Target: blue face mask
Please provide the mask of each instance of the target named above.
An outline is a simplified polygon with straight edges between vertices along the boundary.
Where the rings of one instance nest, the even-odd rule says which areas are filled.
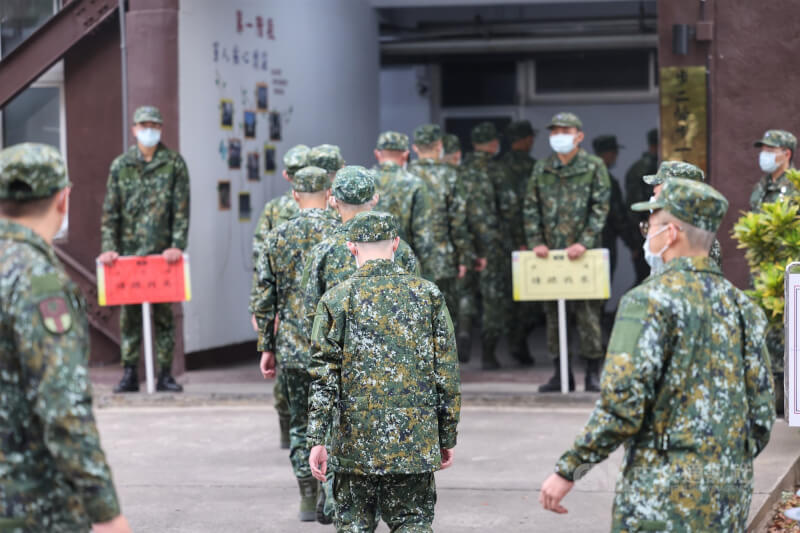
[[[139,143],[143,146],[148,148],[157,145],[160,141],[161,134],[160,130],[152,128],[141,128],[136,132],[136,136]]]
[[[667,230],[669,226],[665,225],[662,229],[655,233],[647,236],[643,245],[644,259],[651,269],[651,274],[657,273],[664,266],[663,255],[665,251],[669,248],[669,244],[666,244],[659,252],[655,253],[651,252],[650,244],[651,238],[660,234]]]
[[[567,154],[573,150],[575,146],[575,136],[571,134],[554,134],[549,137],[550,146],[556,153]]]

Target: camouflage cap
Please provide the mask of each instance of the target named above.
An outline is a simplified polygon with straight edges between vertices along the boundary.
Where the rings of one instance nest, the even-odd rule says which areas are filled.
[[[292,187],[295,192],[304,192],[308,193],[319,192],[330,188],[330,182],[327,171],[322,168],[314,166],[307,166],[297,171],[292,180]]]
[[[133,123],[136,124],[143,122],[153,122],[161,124],[163,123],[162,115],[157,107],[153,106],[141,106],[135,110],[133,117]]]
[[[424,124],[415,129],[414,134],[414,144],[423,146],[432,144],[442,139],[442,131],[439,125],[433,124]]]
[[[341,154],[340,147],[328,144],[322,144],[311,149],[308,154],[306,163],[310,166],[315,166],[324,169],[328,172],[335,172],[344,166],[345,162]]]
[[[648,130],[647,137],[648,145],[657,145],[658,143],[658,129],[654,128],[649,131]]]
[[[471,131],[471,139],[473,144],[482,144],[490,142],[498,138],[497,130],[494,124],[488,121],[484,121],[475,126]]]
[[[510,123],[506,129],[505,134],[509,142],[512,143],[536,134],[536,131],[528,120],[523,120]]]
[[[56,149],[48,145],[33,143],[21,143],[0,151],[0,199],[6,200],[25,201],[48,197],[71,185],[68,178],[63,158]]]
[[[654,186],[664,183],[667,179],[676,178],[680,178],[703,182],[705,178],[704,172],[698,167],[692,164],[680,161],[663,161],[660,166],[656,174],[652,175],[644,175],[642,179],[646,184]]]
[[[289,149],[283,156],[283,162],[288,174],[292,175],[308,164],[308,156],[310,149],[308,146],[300,144]]]
[[[755,147],[768,146],[773,147],[788,148],[795,152],[797,144],[797,138],[790,132],[782,130],[767,130],[764,134],[761,140],[756,141],[754,144]]]
[[[652,211],[663,209],[675,217],[697,228],[712,232],[716,232],[728,208],[729,203],[725,197],[710,185],[700,182],[687,179],[675,178],[666,181],[659,195],[647,202],[634,203],[630,208],[634,211]]]
[[[442,139],[443,139],[443,146],[445,154],[449,154],[461,151],[461,145],[459,137],[453,134],[445,134]]]
[[[551,129],[555,127],[574,127],[582,131],[582,121],[575,114],[567,112],[560,112],[553,116],[546,129]]]
[[[377,150],[383,150],[406,151],[409,149],[409,141],[408,136],[402,133],[393,131],[387,131],[380,134],[377,140],[376,147]]]
[[[625,146],[619,145],[615,135],[601,135],[593,138],[592,145],[595,153],[599,154],[610,151],[617,151]]]
[[[375,177],[373,172],[362,166],[353,165],[342,168],[338,171],[333,182],[332,190],[333,194],[336,199],[351,205],[361,205],[367,202],[373,198],[375,194]]]
[[[348,222],[347,235],[347,240],[351,242],[374,242],[394,239],[398,234],[394,216],[388,213],[375,211],[361,212]]]

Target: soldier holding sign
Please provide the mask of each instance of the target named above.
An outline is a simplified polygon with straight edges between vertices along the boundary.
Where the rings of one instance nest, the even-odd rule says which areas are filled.
[[[141,256],[153,254],[163,254],[167,261],[173,263],[180,260],[188,241],[190,191],[188,169],[181,155],[160,143],[163,120],[158,109],[151,106],[137,108],[134,114],[132,131],[138,141],[128,151],[115,159],[111,166],[101,224],[103,253],[97,258],[101,263],[110,265],[120,256]],[[121,334],[121,358],[125,373],[113,392],[135,392],[139,390],[137,369],[142,338],[142,312],[139,305],[122,306],[120,322]],[[182,388],[172,377],[171,369],[175,339],[173,314],[169,302],[152,305],[157,357],[160,370],[156,387],[158,391],[181,392]]]

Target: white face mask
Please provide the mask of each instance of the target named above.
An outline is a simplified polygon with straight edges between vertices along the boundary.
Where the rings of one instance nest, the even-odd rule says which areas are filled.
[[[53,236],[53,241],[58,242],[65,242],[68,236],[69,224],[69,207],[65,214],[60,227],[58,231],[54,237]]]
[[[762,171],[767,173],[771,173],[778,169],[779,164],[776,160],[777,154],[778,153],[772,152],[761,151],[759,155],[759,165]]]
[[[657,273],[664,265],[663,256],[664,252],[669,248],[669,244],[666,244],[659,252],[655,253],[651,252],[650,244],[651,238],[660,234],[667,230],[670,227],[666,224],[662,229],[655,233],[647,236],[643,245],[644,259],[651,269],[651,274]]]
[[[142,128],[136,131],[136,136],[138,141],[142,146],[147,147],[152,147],[156,145],[160,142],[161,134],[160,130],[152,128]]]
[[[572,151],[575,146],[575,136],[572,134],[556,134],[549,137],[550,147],[556,152],[562,154],[566,154]]]

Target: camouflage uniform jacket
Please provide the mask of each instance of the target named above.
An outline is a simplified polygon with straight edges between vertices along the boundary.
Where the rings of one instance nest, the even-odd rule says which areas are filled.
[[[375,210],[391,213],[395,217],[400,237],[409,244],[420,262],[423,275],[426,279],[433,280],[455,277],[450,266],[452,259],[436,246],[436,236],[444,233],[443,225],[446,221],[433,209],[431,192],[423,180],[391,162],[384,162],[373,169],[377,174],[376,188],[379,194],[379,202]]]
[[[327,431],[331,428],[331,461],[335,471],[359,474],[415,474],[436,471],[441,465],[441,449],[456,446],[456,429],[460,412],[460,379],[453,327],[442,295],[432,283],[407,273],[401,266],[385,260],[367,261],[352,277],[325,293],[318,306],[312,333],[312,355],[309,372],[313,381],[310,388],[308,446],[324,444]],[[334,424],[332,412],[338,402],[339,420]]]
[[[257,264],[258,296],[255,302],[254,311],[259,328],[258,351],[274,351],[280,366],[286,368],[304,369],[308,366],[309,348],[304,326],[303,290],[301,284],[304,262],[309,251],[336,227],[337,223],[321,209],[306,209],[298,212],[296,216],[271,231],[265,240],[263,252]],[[280,318],[277,336],[273,333],[276,316]]]
[[[101,228],[103,251],[115,251],[122,255],[145,255],[159,253],[171,247],[186,250],[188,236],[190,208],[190,187],[187,167],[182,157],[177,153],[159,144],[151,162],[145,162],[137,146],[133,146],[125,153],[115,159],[111,166],[103,209]]]
[[[527,192],[527,183],[532,173],[533,168],[537,160],[530,156],[529,153],[512,149],[505,154],[501,160],[509,170],[515,184],[515,190],[520,200],[524,198]]]
[[[496,209],[494,187],[485,172],[477,168],[460,165],[459,169],[458,178],[462,185],[468,199],[466,220],[469,231],[473,238],[474,247],[478,257],[484,258],[502,253],[504,235],[501,230]]]
[[[477,168],[485,173],[491,181],[494,188],[496,213],[501,224],[501,229],[505,250],[517,249],[525,244],[525,240],[521,199],[517,196],[514,182],[507,167],[499,161],[493,159],[492,155],[486,152],[473,151],[467,155],[463,164],[464,166]]]
[[[476,257],[472,237],[469,232],[466,221],[466,195],[462,185],[458,178],[458,173],[446,164],[437,162],[431,159],[420,159],[412,163],[409,167],[409,171],[424,180],[430,189],[435,193],[434,206],[441,205],[446,211],[446,225],[447,233],[442,240],[449,241],[449,245],[453,251],[454,260],[456,264],[471,266],[474,262]],[[439,245],[446,247],[448,243],[443,242]],[[455,274],[455,264],[452,270]]]
[[[763,311],[721,275],[721,271],[706,257],[684,257],[670,260],[662,270],[622,297],[609,345],[601,382],[601,396],[588,422],[571,447],[559,460],[555,470],[566,479],[578,478],[591,465],[601,462],[622,443],[627,448],[616,492],[612,531],[640,531],[642,527],[660,531],[744,531],[752,488],[752,460],[767,444],[774,419],[773,383],[763,337],[767,323]]]
[[[763,176],[755,186],[750,198],[750,210],[759,212],[761,204],[774,202],[785,196],[795,196],[798,194],[785,172],[774,181],[770,175]]]
[[[528,185],[528,191],[525,201],[525,229],[530,249],[543,244],[552,249],[562,249],[578,242],[588,249],[595,248],[601,244],[601,235],[609,212],[610,192],[610,183],[607,171],[602,161],[581,149],[565,166],[555,154],[537,162]]]
[[[625,177],[625,199],[628,207],[635,203],[647,201],[653,194],[653,187],[643,182],[643,176],[656,174],[658,170],[658,158],[648,151],[643,153],[640,159],[635,162],[629,169]],[[645,213],[632,213],[632,218],[637,222],[641,220],[647,220],[649,214]]]
[[[63,270],[52,247],[30,229],[4,219],[0,224],[0,302],[2,330],[0,357],[0,517],[0,529],[35,531],[88,531],[92,522],[105,522],[117,516],[120,510],[110,471],[101,448],[92,410],[92,396],[88,370],[89,337],[85,303],[80,292]]]

